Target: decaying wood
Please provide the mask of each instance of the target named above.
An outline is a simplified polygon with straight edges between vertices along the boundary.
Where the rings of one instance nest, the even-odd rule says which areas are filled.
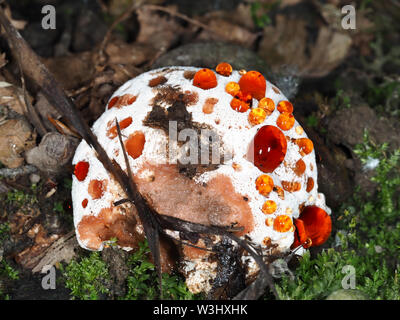
[[[36,264],[34,268],[32,269],[32,273],[36,273],[41,272],[45,266],[53,266],[62,261],[69,263],[75,255],[75,249],[79,247],[79,245],[75,236],[75,232],[72,231],[57,240],[39,256],[37,257],[35,262]]]
[[[63,89],[49,72],[18,32],[10,23],[2,10],[0,10],[0,21],[6,32],[8,41],[13,53],[19,61],[23,73],[31,79],[41,88],[43,93],[51,104],[67,119],[72,123],[76,130],[87,143],[95,149],[98,158],[106,169],[119,183],[129,199],[136,207],[144,229],[158,274],[161,288],[160,247],[159,240],[160,234],[164,234],[166,229],[189,233],[207,234],[218,235],[229,238],[250,253],[258,265],[260,270],[257,280],[250,286],[237,296],[242,299],[254,299],[260,297],[264,292],[267,284],[277,299],[279,298],[263,258],[252,245],[245,240],[239,238],[224,228],[212,226],[207,226],[186,221],[176,218],[159,214],[151,207],[140,193],[133,179],[128,160],[121,137],[119,126],[117,121],[117,128],[127,167],[127,173],[125,173],[117,162],[110,159],[71,100],[66,95]]]

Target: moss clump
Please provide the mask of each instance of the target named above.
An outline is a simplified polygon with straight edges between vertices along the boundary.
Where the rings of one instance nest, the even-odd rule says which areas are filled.
[[[92,252],[88,257],[84,257],[78,262],[74,260],[64,268],[62,266],[62,271],[65,278],[65,287],[70,288],[73,299],[92,300],[97,300],[101,298],[109,292],[106,284],[110,277],[109,276],[107,265],[101,258],[99,252]]]
[[[387,143],[380,146],[373,144],[365,133],[363,144],[356,145],[355,152],[360,158],[364,165],[376,158],[375,176],[371,179],[377,183],[378,189],[377,194],[361,196],[359,192],[355,193],[352,199],[339,210],[335,223],[336,236],[331,238],[330,243],[332,247],[323,251],[314,258],[311,258],[309,253],[305,254],[296,272],[295,280],[285,276],[278,285],[278,291],[282,299],[324,299],[331,293],[342,288],[342,282],[346,275],[343,268],[348,265],[353,267],[356,288],[372,299],[400,299],[400,281],[399,277],[400,261],[400,200],[398,196],[400,185],[400,150],[396,150],[390,154],[387,151]]]
[[[147,241],[140,243],[139,248],[130,258],[128,263],[130,267],[130,273],[127,279],[127,285],[128,291],[126,296],[122,298],[128,300],[147,299],[154,299],[158,297],[158,277],[154,265],[147,260],[150,253]],[[171,299],[178,300],[193,299],[194,297],[192,293],[187,288],[183,280],[178,275],[171,275],[164,273],[162,277],[163,299]]]

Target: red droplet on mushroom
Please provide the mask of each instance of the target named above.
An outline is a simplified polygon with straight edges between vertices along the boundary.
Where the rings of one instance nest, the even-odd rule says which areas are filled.
[[[101,198],[106,188],[106,181],[104,180],[100,180],[94,179],[89,182],[88,191],[89,195],[93,198],[91,199],[97,199]]]
[[[120,97],[119,96],[115,96],[117,97],[114,97],[110,100],[108,105],[108,109],[110,109],[115,106],[118,101]]]
[[[239,83],[240,87],[243,92],[251,94],[251,96],[258,100],[262,99],[265,95],[266,87],[266,81],[263,75],[260,73],[256,71],[249,71],[243,75],[239,81]]]
[[[132,122],[132,118],[130,117],[128,117],[119,122],[119,125],[121,130],[127,128]],[[116,125],[115,125],[109,129],[108,130],[106,134],[110,139],[114,139],[118,134]]]
[[[295,223],[297,230],[295,233],[295,240],[292,245],[292,249],[301,244],[305,241],[303,240],[309,238],[311,241],[310,246],[318,246],[323,244],[329,237],[331,232],[332,226],[331,218],[326,212],[326,211],[316,206],[308,206],[303,209],[298,219],[295,220]],[[304,227],[304,231],[302,231],[301,227]]]
[[[80,161],[75,165],[74,174],[79,181],[84,181],[88,173],[89,167],[89,163],[85,161]]]
[[[205,68],[200,70],[195,74],[193,81],[193,85],[200,88],[205,90],[213,88],[217,86],[217,80],[216,76],[212,70]]]
[[[260,129],[255,136],[254,139],[249,148],[247,158],[254,163],[255,166],[260,170],[266,173],[272,172],[281,164],[285,157],[287,149],[287,143],[286,139],[284,135],[278,128],[274,126],[267,125],[260,128]]]
[[[88,199],[86,197],[82,202],[82,207],[85,208],[86,208],[88,203]]]
[[[128,139],[125,142],[125,147],[128,154],[134,159],[138,158],[142,154],[145,142],[146,141],[144,133],[140,131],[137,131],[130,135],[129,135]]]
[[[308,192],[312,191],[312,190],[314,187],[314,179],[311,177],[310,176],[307,180],[307,182],[306,191]]]

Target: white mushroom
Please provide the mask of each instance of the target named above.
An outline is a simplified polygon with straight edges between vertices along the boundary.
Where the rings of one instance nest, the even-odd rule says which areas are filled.
[[[119,121],[125,146],[129,155],[129,163],[140,192],[159,213],[203,224],[241,227],[237,234],[248,238],[254,244],[270,252],[288,252],[294,240],[295,226],[292,221],[300,216],[302,208],[309,206],[317,206],[329,214],[323,195],[318,193],[316,161],[312,143],[292,114],[293,108],[282,93],[257,72],[232,71],[226,63],[217,66],[217,72],[191,67],[171,67],[147,72],[127,82],[114,93],[104,112],[94,124],[92,130],[111,159],[115,159],[125,171],[126,167],[117,134],[115,120]],[[124,193],[118,184],[109,174],[96,157],[94,150],[84,141],[78,146],[73,162],[76,171],[73,177],[72,195],[76,233],[80,246],[90,250],[102,250],[106,241],[116,237],[118,245],[128,250],[136,247],[137,242],[143,238],[143,231],[135,209],[130,203],[117,206],[113,203],[124,198]],[[183,246],[184,269],[189,289],[194,292],[209,291],[212,280],[216,275],[216,264],[209,260],[210,252]],[[248,275],[252,274],[258,270],[250,265]],[[200,241],[195,245],[200,246],[206,245]],[[249,260],[253,260],[244,256],[242,261]],[[180,236],[175,232],[171,232],[176,237]]]

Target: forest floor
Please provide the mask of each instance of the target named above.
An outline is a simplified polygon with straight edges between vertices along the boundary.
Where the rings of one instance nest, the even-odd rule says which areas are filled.
[[[304,257],[295,259],[274,275],[280,299],[325,299],[333,293],[368,299],[400,299],[400,5],[398,1],[355,0],[355,29],[343,29],[343,8],[348,1],[266,0],[262,1],[218,0],[187,1],[181,0],[90,0],[86,1],[36,0],[5,1],[5,12],[17,29],[63,86],[90,125],[101,115],[112,93],[126,81],[151,68],[172,65],[189,65],[213,68],[221,61],[228,61],[236,69],[259,70],[291,100],[294,106],[294,115],[314,142],[318,164],[318,186],[332,209],[333,229],[330,239],[321,247],[312,248]],[[6,36],[3,32],[0,37],[0,299],[151,299],[157,296],[154,267],[148,260],[149,250],[144,242],[136,253],[129,254],[112,247],[100,253],[91,253],[79,248],[75,240],[71,202],[72,167],[71,160],[78,140],[71,133],[61,152],[34,158],[28,156],[35,147],[39,152],[46,147],[45,134],[58,131],[54,125],[64,120],[34,84],[27,82],[28,98],[24,98],[18,65],[11,55]],[[203,298],[190,294],[179,274],[163,275],[166,298],[181,299]],[[56,264],[57,290],[44,290],[41,285],[43,265]],[[43,5],[53,5],[56,10],[56,29],[42,30]],[[342,292],[344,276],[355,274],[355,288]],[[39,121],[32,121],[25,100],[34,106]],[[264,299],[274,299],[267,292]]]

